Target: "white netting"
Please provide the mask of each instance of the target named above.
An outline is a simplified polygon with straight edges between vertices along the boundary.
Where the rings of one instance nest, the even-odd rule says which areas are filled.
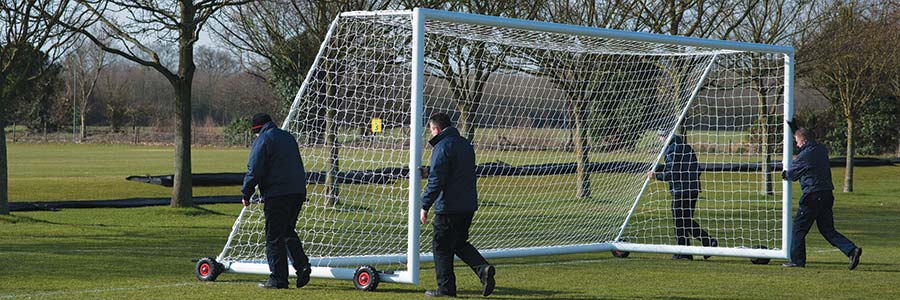
[[[622,237],[632,243],[675,244],[669,195],[663,182],[652,181],[641,194],[647,175],[664,146],[656,136],[657,129],[673,130],[685,106],[691,104],[680,131],[694,148],[701,163],[709,166],[701,178],[703,188],[694,218],[718,239],[721,247],[781,246],[780,178],[775,177],[771,195],[765,194],[766,175],[777,171],[749,171],[764,161],[781,162],[784,61],[777,55],[610,39],[428,20],[425,28],[424,121],[432,112],[448,112],[461,133],[472,140],[476,152],[480,208],[471,229],[472,243],[482,250],[590,244],[615,241],[637,197],[643,195]],[[326,258],[315,265],[333,265],[327,258],[363,256],[398,256],[394,263],[403,263],[407,247],[409,137],[412,23],[408,13],[385,16],[341,16],[310,79],[288,127],[298,139],[309,178],[309,195],[298,222],[298,231],[310,258]],[[244,214],[223,255],[225,261],[265,261],[261,206],[253,204]],[[430,253],[430,225],[422,226],[421,251]],[[380,119],[384,131],[372,133],[372,119]],[[429,164],[431,147],[424,143],[423,165]]]

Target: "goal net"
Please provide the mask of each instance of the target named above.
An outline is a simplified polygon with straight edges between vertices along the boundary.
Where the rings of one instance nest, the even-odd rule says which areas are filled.
[[[418,282],[418,262],[430,260],[431,227],[417,224],[422,181],[418,167],[429,165],[431,150],[426,119],[434,112],[448,113],[463,136],[471,141],[476,151],[479,204],[469,240],[488,258],[611,250],[772,258],[785,258],[791,192],[779,174],[790,154],[783,124],[790,112],[791,48],[636,33],[418,9],[414,11],[341,13],[334,22],[282,128],[296,135],[308,175],[308,195],[296,227],[317,276],[348,277],[341,269],[374,264],[382,270],[399,270],[383,276],[389,281]],[[232,271],[266,273],[263,206],[255,203],[242,211],[219,259]],[[695,194],[691,204],[672,209],[675,198],[670,183]],[[717,241],[717,248],[695,232],[692,220]],[[669,176],[668,181],[647,178],[649,170]],[[668,155],[677,162],[666,164],[667,148],[681,149]]]

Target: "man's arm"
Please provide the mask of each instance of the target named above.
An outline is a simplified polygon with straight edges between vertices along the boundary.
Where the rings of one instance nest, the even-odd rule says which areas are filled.
[[[784,173],[784,179],[791,181],[795,181],[799,180],[802,175],[807,171],[809,167],[807,158],[805,153],[800,153],[797,157],[797,159],[792,162],[788,169]]]
[[[663,181],[669,181],[672,179],[672,175],[674,168],[674,160],[676,153],[674,145],[667,146],[665,153],[665,169],[661,172],[656,172],[654,177],[658,180]]]
[[[449,174],[449,159],[443,149],[437,149],[432,154],[431,168],[430,168],[422,202],[422,208],[425,212],[430,209],[434,202],[441,192],[442,188],[445,184],[446,178]]]
[[[248,171],[244,177],[243,186],[242,184],[241,192],[243,196],[243,200],[249,201],[255,191],[255,188],[259,182],[259,179],[265,176],[268,170],[268,162],[265,156],[265,143],[259,139],[253,143],[248,161]]]

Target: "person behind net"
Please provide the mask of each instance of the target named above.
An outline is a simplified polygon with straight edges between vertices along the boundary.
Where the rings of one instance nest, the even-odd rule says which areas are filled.
[[[243,206],[248,206],[258,184],[260,197],[264,205],[266,244],[266,258],[271,272],[267,281],[259,284],[260,288],[281,289],[288,288],[288,253],[291,258],[297,274],[296,288],[301,288],[309,282],[311,270],[309,262],[295,228],[299,213],[306,198],[306,176],[298,145],[294,137],[289,132],[279,129],[267,114],[261,113],[253,116],[251,130],[257,137],[253,143],[248,161],[248,171],[245,176],[241,190]]]
[[[799,149],[796,160],[792,161],[789,168],[781,173],[784,180],[795,181],[800,181],[802,192],[798,209],[793,221],[793,241],[790,248],[790,261],[782,265],[786,267],[806,267],[806,251],[805,238],[814,222],[817,224],[820,233],[829,243],[842,251],[849,259],[849,269],[853,271],[858,265],[862,250],[834,228],[833,211],[834,197],[832,192],[833,188],[829,160],[827,155],[828,151],[825,146],[816,142],[813,132],[804,128],[799,128],[794,133],[795,142]]]
[[[666,147],[664,152],[665,162],[665,170],[661,172],[648,171],[649,178],[668,182],[669,190],[672,196],[672,213],[674,220],[676,240],[678,245],[690,245],[689,235],[700,240],[704,247],[718,247],[718,241],[710,236],[693,218],[696,204],[701,190],[699,164],[695,153],[691,146],[684,142],[680,135],[673,134],[671,141]],[[665,142],[670,131],[661,129],[656,132],[661,142]],[[675,254],[671,259],[682,260],[692,260],[694,256],[688,255]],[[704,256],[705,260],[711,256]]]
[[[423,224],[427,223],[429,209],[434,208],[432,252],[434,256],[437,289],[425,291],[427,297],[456,297],[457,290],[453,264],[454,254],[471,267],[482,283],[482,295],[487,296],[492,293],[495,285],[495,270],[468,240],[470,226],[478,206],[477,197],[475,167],[475,155],[473,147],[452,125],[449,116],[443,113],[436,113],[429,118],[429,126],[433,137],[429,142],[433,147],[430,168],[427,172],[427,182],[423,196],[420,219]]]

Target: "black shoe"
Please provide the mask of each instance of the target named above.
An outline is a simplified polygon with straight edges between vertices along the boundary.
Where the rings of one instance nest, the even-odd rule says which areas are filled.
[[[312,268],[308,266],[297,272],[297,279],[296,286],[297,288],[301,288],[308,284],[310,280],[311,269]]]
[[[456,297],[456,294],[446,294],[437,290],[429,290],[425,291],[425,296],[428,297]]]
[[[862,249],[858,247],[851,251],[851,252],[849,256],[849,270],[854,270],[858,265],[860,261],[860,257],[862,253]]]
[[[716,247],[718,246],[718,242],[717,239],[710,238],[709,243],[707,246],[708,247]],[[704,255],[703,257],[705,261],[706,260],[708,259],[712,256],[708,255]]]
[[[280,286],[275,284],[273,284],[269,281],[267,281],[259,283],[257,287],[267,289],[286,289],[288,288],[287,285]]]
[[[692,255],[684,255],[676,254],[672,256],[673,261],[674,260],[687,260],[692,261],[693,259]]]
[[[782,264],[783,267],[788,268],[803,268],[806,266],[804,265],[799,265],[792,262],[790,262]]]
[[[489,296],[493,291],[495,287],[495,281],[494,277],[495,273],[495,267],[491,265],[487,265],[482,272],[483,278],[481,278],[482,284],[482,289],[483,287],[482,294],[484,296]]]

